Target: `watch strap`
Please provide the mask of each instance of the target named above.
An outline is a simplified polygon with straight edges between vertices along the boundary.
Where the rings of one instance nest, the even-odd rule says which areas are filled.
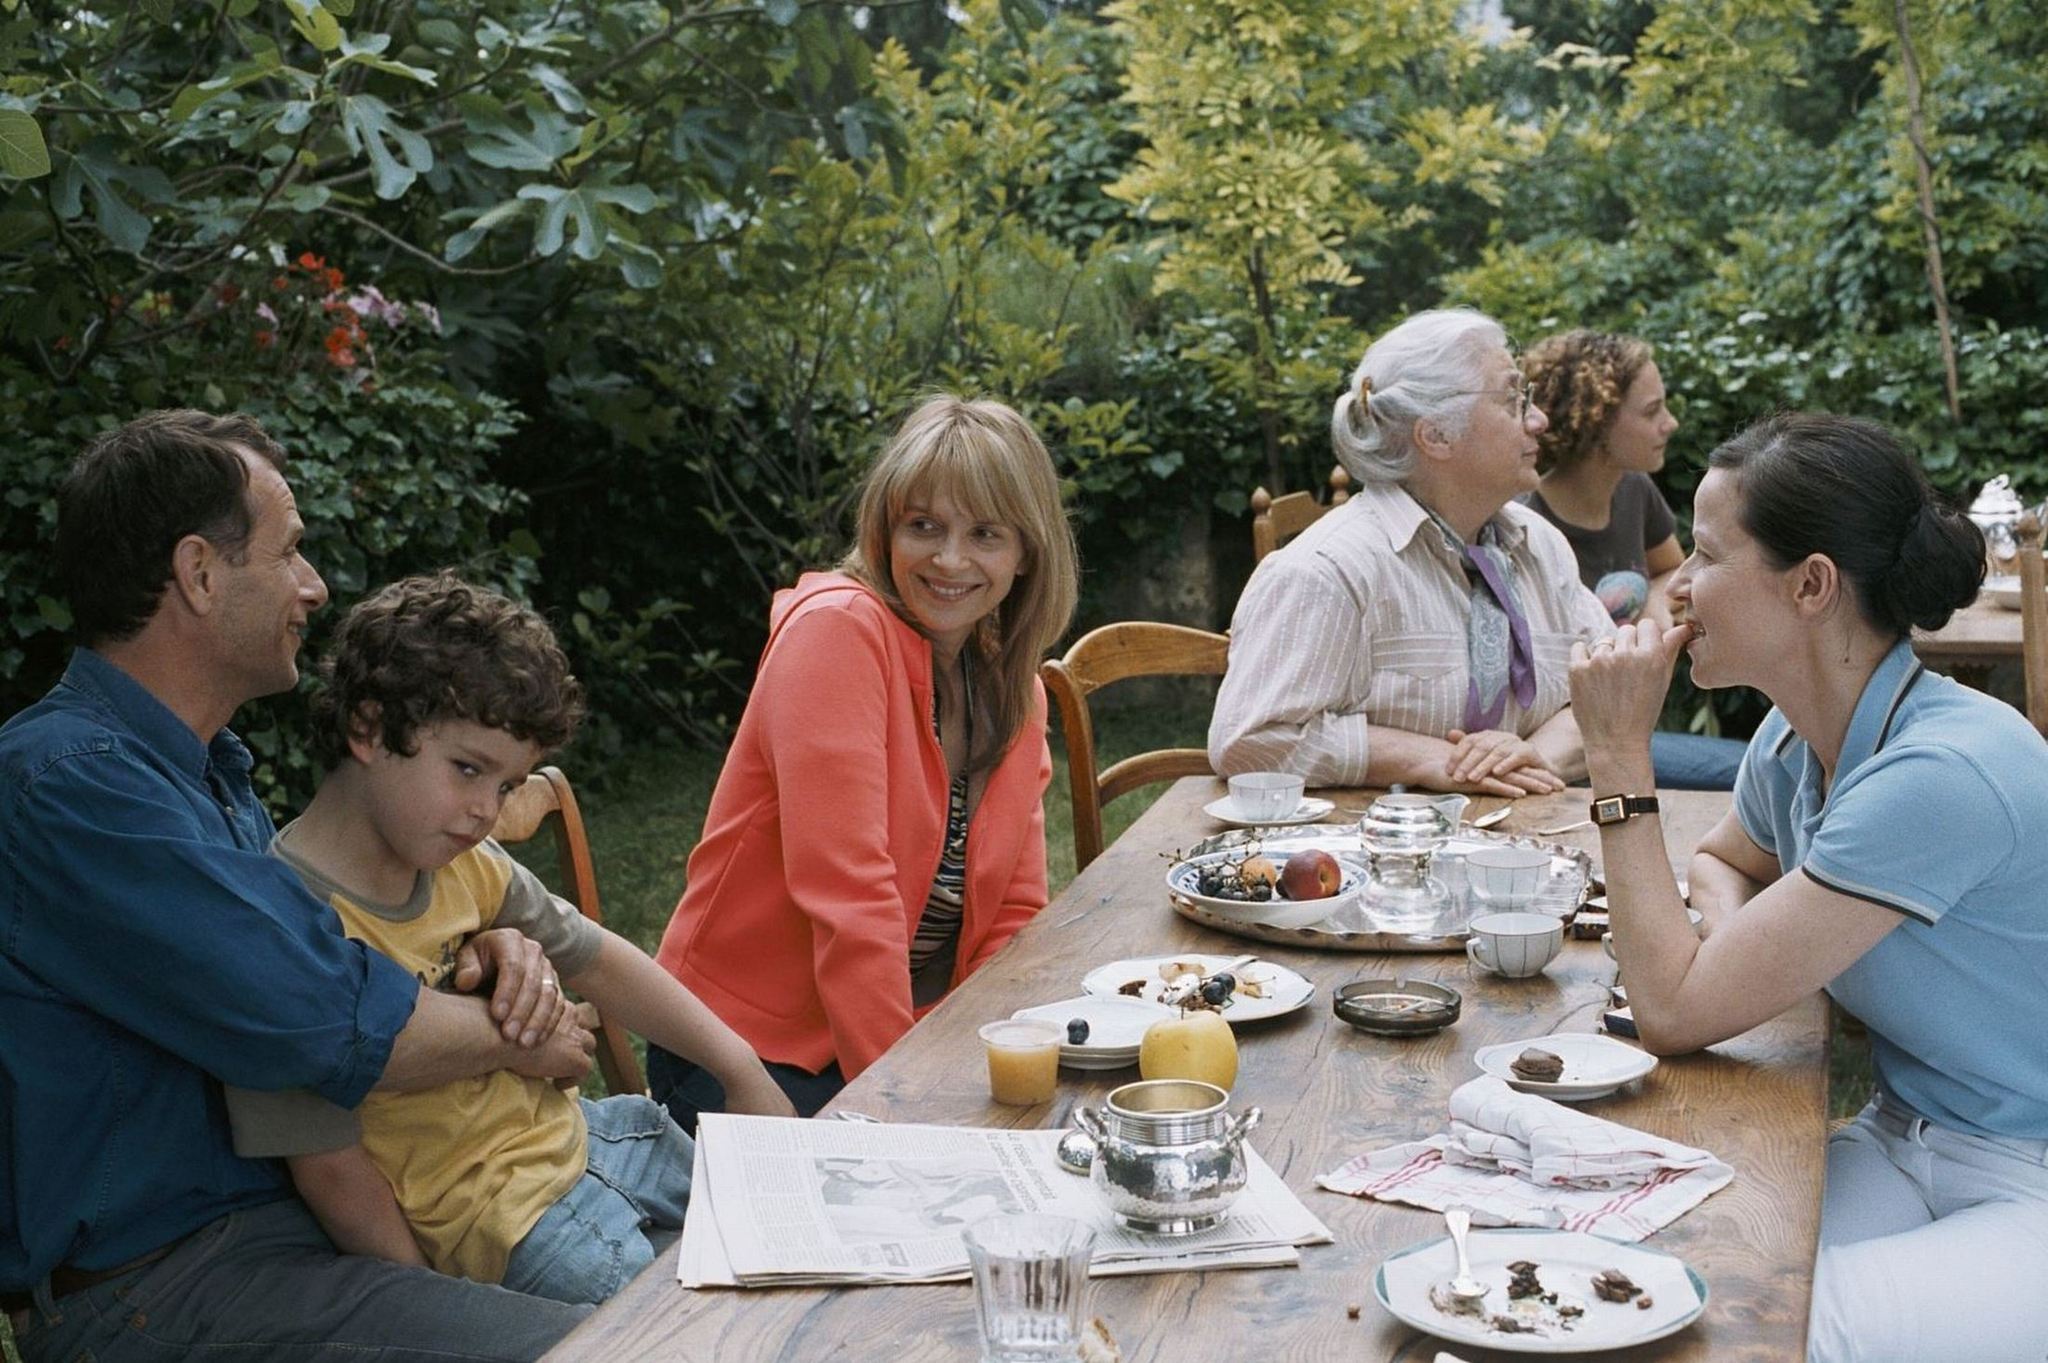
[[[1657,797],[1624,794],[1593,799],[1590,806],[1590,818],[1595,825],[1606,826],[1621,823],[1638,816],[1658,812],[1660,807]]]

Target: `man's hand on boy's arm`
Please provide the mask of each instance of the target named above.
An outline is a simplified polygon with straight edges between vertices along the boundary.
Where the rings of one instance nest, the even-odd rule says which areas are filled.
[[[506,1039],[482,999],[442,993],[421,987],[411,1019],[397,1037],[376,1088],[387,1090],[419,1090],[505,1068],[528,1077],[575,1082],[587,1075],[595,1052],[595,1036],[574,1009],[565,1010],[554,1029],[530,1048]]]
[[[539,943],[513,928],[495,928],[474,933],[458,951],[452,984],[459,993],[475,992],[485,981],[493,981],[489,1011],[507,1039],[531,1048],[558,1028],[567,1006],[559,982]]]
[[[703,1066],[724,1088],[729,1112],[756,1115],[795,1116],[794,1108],[749,1045],[669,973],[631,943],[604,929],[602,944],[593,963],[568,981],[572,989],[601,1008],[613,1024],[623,1026],[682,1058]]]
[[[360,1143],[339,1149],[289,1157],[286,1161],[298,1193],[337,1248],[344,1253],[374,1257],[401,1264],[427,1266],[390,1185]]]

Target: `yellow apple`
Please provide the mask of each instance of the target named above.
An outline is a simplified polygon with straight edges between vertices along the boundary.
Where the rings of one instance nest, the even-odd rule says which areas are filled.
[[[1153,1023],[1142,1036],[1139,1057],[1140,1074],[1145,1079],[1183,1079],[1207,1082],[1229,1091],[1235,1082],[1239,1056],[1232,1028],[1217,1011],[1197,1010]]]

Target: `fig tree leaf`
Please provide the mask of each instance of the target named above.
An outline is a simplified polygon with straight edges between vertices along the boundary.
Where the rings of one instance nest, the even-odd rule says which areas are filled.
[[[17,109],[0,109],[0,175],[18,179],[34,179],[50,174],[52,166],[47,146],[39,126],[30,114]]]
[[[389,106],[373,95],[344,96],[341,101],[343,130],[351,150],[366,154],[371,164],[374,191],[380,199],[391,200],[400,198],[420,174],[434,167],[434,153],[427,138],[401,124]]]

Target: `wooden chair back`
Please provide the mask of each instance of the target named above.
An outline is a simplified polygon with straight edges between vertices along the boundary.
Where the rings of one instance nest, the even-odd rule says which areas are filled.
[[[2026,713],[2031,721],[2042,734],[2048,735],[2048,567],[2044,567],[2043,547],[2044,529],[2040,511],[2031,511],[2022,516],[2016,528],[2021,607],[2022,643]]]
[[[1103,851],[1102,804],[1142,785],[1213,771],[1205,749],[1161,749],[1126,758],[1098,773],[1089,697],[1100,688],[1128,678],[1151,676],[1222,676],[1227,664],[1229,636],[1182,626],[1153,622],[1122,622],[1103,626],[1084,635],[1060,658],[1045,661],[1040,675],[1059,713],[1069,765],[1076,871],[1084,868]]]
[[[1312,491],[1287,493],[1276,498],[1262,486],[1255,488],[1251,498],[1253,517],[1252,526],[1255,563],[1310,526],[1329,510],[1349,500],[1352,479],[1340,464],[1332,468],[1328,479],[1329,499],[1327,503],[1319,502]]]
[[[603,923],[587,833],[570,782],[559,768],[547,766],[533,773],[505,800],[492,836],[503,845],[524,842],[546,831],[552,839],[561,885],[549,887],[594,923]],[[600,1018],[597,1040],[597,1063],[611,1094],[646,1093],[646,1082],[628,1034]]]

